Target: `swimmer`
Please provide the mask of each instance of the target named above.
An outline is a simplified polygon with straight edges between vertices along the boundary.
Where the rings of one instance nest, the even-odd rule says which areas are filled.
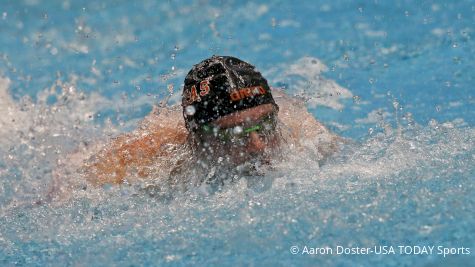
[[[269,165],[273,161],[281,159],[283,146],[297,150],[312,150],[315,156],[322,160],[336,151],[341,138],[331,133],[308,112],[302,103],[287,96],[281,91],[270,88],[265,78],[250,64],[234,57],[226,56],[214,56],[194,66],[185,77],[181,106],[174,106],[160,109],[156,108],[143,120],[137,130],[116,138],[98,153],[86,161],[85,165],[80,169],[88,183],[95,185],[131,183],[135,180],[152,179],[159,176],[166,177],[168,183],[184,183],[179,179],[188,179],[185,183],[198,185],[211,176],[217,176],[211,170],[218,165],[233,169],[248,165]],[[197,173],[196,169],[204,169],[205,173]]]

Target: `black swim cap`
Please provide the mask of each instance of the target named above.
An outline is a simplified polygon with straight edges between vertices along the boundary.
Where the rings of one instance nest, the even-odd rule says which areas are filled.
[[[194,131],[201,125],[217,119],[221,117],[235,112],[264,104],[270,103],[278,107],[272,96],[271,91],[265,78],[250,64],[234,57],[226,56],[214,56],[201,62],[193,67],[186,76],[184,84],[182,103],[184,117],[186,126],[189,131]]]

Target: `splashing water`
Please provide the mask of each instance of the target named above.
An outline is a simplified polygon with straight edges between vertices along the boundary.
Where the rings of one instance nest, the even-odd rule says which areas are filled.
[[[222,262],[224,256],[229,263],[248,263],[244,255],[267,255],[264,264],[294,262],[285,254],[291,245],[336,246],[387,244],[430,244],[429,240],[437,240],[441,245],[472,244],[473,221],[467,220],[466,213],[473,209],[474,189],[472,179],[474,171],[474,141],[475,133],[473,129],[434,122],[427,126],[412,124],[378,133],[359,143],[348,142],[338,155],[321,164],[310,149],[290,150],[288,160],[279,163],[261,179],[251,181],[244,179],[229,185],[210,195],[199,188],[177,195],[172,201],[164,202],[140,191],[140,187],[132,185],[78,188],[71,192],[70,200],[56,203],[34,203],[47,193],[54,170],[61,169],[60,174],[77,180],[84,179],[74,170],[86,159],[106,144],[109,137],[124,130],[107,120],[100,124],[93,119],[112,102],[98,95],[81,93],[73,85],[58,81],[50,90],[40,93],[36,102],[25,98],[16,103],[7,94],[8,79],[3,78],[1,86],[4,112],[2,132],[2,156],[1,233],[2,255],[7,261],[25,264],[57,261],[96,264],[98,255],[93,251],[101,251],[101,262],[154,264],[180,262],[195,264],[209,264]],[[299,259],[304,263],[334,264],[335,257]],[[367,257],[368,263],[381,261],[381,256]],[[350,257],[336,259],[343,264],[349,264]],[[48,104],[49,97],[55,97],[55,103]],[[387,259],[400,263],[400,259],[393,257]],[[452,222],[458,222],[458,228],[452,228]]]
[[[399,1],[396,5],[382,1],[351,4],[338,0],[330,3],[270,1],[261,4],[231,1],[225,5],[150,1],[112,6],[105,2],[64,1],[60,4],[31,1],[5,2],[1,11],[0,92],[0,265],[148,265],[239,266],[243,265],[286,266],[468,266],[474,262],[475,234],[474,145],[472,80],[473,76],[473,9],[469,0],[447,3]],[[174,124],[183,117],[173,104],[179,103],[182,80],[191,64],[213,54],[234,54],[255,64],[269,81],[297,99],[290,107],[297,107],[285,115],[299,122],[298,108],[309,107],[312,113],[339,134],[348,137],[333,157],[322,159],[314,145],[328,141],[324,138],[301,138],[301,146],[287,145],[284,159],[272,167],[260,169],[266,175],[236,180],[216,190],[201,186],[167,197],[158,197],[154,189],[155,181],[137,179],[119,186],[91,186],[80,169],[110,145],[110,139],[133,130],[159,100],[157,111]],[[333,255],[291,255],[290,247],[308,247],[418,245],[473,248],[471,255]],[[57,184],[61,187],[71,186],[63,198],[51,199],[48,195]],[[167,177],[167,166],[156,164],[149,170],[155,177]],[[151,114],[137,127],[161,123]],[[185,150],[179,150],[175,160],[189,156]]]

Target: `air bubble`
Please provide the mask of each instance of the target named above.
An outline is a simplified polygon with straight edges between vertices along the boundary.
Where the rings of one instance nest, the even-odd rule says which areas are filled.
[[[196,110],[196,108],[192,105],[190,105],[186,107],[185,110],[186,115],[191,116],[193,116],[195,114]]]

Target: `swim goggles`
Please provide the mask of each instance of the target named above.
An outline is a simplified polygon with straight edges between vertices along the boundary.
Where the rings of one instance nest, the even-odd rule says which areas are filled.
[[[213,137],[218,139],[222,141],[234,141],[246,138],[252,132],[257,132],[261,135],[265,136],[269,136],[275,132],[276,126],[276,122],[275,115],[272,114],[251,125],[246,126],[238,125],[233,127],[225,128],[219,128],[219,127],[207,124],[200,126],[199,131],[201,132],[201,136],[206,137]]]

